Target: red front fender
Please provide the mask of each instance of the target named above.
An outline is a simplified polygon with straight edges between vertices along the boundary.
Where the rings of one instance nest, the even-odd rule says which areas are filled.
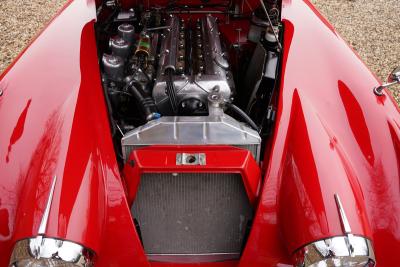
[[[330,25],[307,0],[284,0],[282,10],[284,29],[282,73],[278,112],[273,143],[260,204],[251,234],[241,261],[241,266],[276,266],[293,263],[289,260],[295,250],[311,242],[331,236],[344,235],[334,193],[340,196],[353,233],[372,239],[378,266],[396,266],[398,261],[396,254],[400,249],[400,193],[399,189],[400,163],[400,120],[399,111],[390,95],[378,97],[371,90],[380,83]]]

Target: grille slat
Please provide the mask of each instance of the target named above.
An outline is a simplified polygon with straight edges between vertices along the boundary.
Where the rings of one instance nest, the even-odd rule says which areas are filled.
[[[151,173],[142,175],[137,195],[131,211],[133,216],[138,221],[142,235],[143,246],[147,254],[198,254],[231,253],[237,257],[242,249],[247,225],[252,216],[253,211],[246,194],[242,179],[239,174],[197,173],[181,173],[177,174],[165,173]]]

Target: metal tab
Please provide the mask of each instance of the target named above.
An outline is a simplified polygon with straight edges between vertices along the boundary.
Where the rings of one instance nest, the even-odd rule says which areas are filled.
[[[206,165],[206,157],[205,153],[177,153],[176,156],[176,165]]]

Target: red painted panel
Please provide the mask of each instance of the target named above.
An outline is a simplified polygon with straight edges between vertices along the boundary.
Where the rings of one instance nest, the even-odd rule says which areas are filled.
[[[291,263],[291,254],[298,248],[310,242],[330,236],[343,234],[334,198],[335,192],[340,196],[354,233],[370,238],[374,245],[378,266],[393,266],[397,265],[396,253],[400,248],[400,193],[399,189],[400,159],[399,155],[400,123],[399,111],[390,95],[378,98],[371,91],[379,82],[329,24],[307,0],[284,0],[282,13],[284,25],[284,49],[280,95],[277,119],[270,159],[256,219],[239,266],[280,266]]]
[[[308,242],[342,233],[333,194],[339,193],[354,232],[372,238],[378,263],[382,267],[396,266],[400,249],[400,114],[391,96],[376,97],[371,89],[378,84],[377,80],[328,23],[307,0],[283,0],[284,36],[284,52],[278,114],[269,160],[254,224],[239,266],[290,266],[293,251]],[[134,228],[114,153],[100,81],[93,27],[95,16],[94,1],[76,0],[65,8],[7,71],[0,76],[0,86],[4,91],[0,105],[0,265],[6,266],[15,240],[36,235],[48,196],[53,175],[58,177],[47,232],[48,236],[68,239],[94,249],[98,256],[96,266],[149,266]],[[242,152],[230,151],[235,159],[247,159]],[[225,168],[229,160],[214,165],[215,171]],[[223,38],[235,40],[227,28]],[[222,150],[217,149],[208,153],[219,155]],[[254,184],[250,181],[251,192],[256,192]],[[236,263],[220,263],[224,266],[234,266]],[[150,263],[155,267],[162,264]]]
[[[149,266],[134,228],[121,179],[111,138],[107,112],[101,85],[94,30],[95,12],[94,1],[77,0],[68,5],[17,60],[0,78],[0,87],[5,91],[0,100],[1,137],[0,142],[0,236],[0,266],[7,266],[14,241],[36,235],[49,194],[50,186],[54,176],[58,176],[45,236],[65,239],[81,244],[95,251],[97,255],[97,266],[124,266],[133,260],[139,266]]]
[[[133,151],[129,158],[124,170],[128,191],[128,195],[129,203],[132,203],[135,197],[140,180],[140,174],[145,173],[175,172],[182,173],[196,172],[211,173],[238,173],[242,175],[243,182],[250,202],[254,205],[258,196],[261,174],[259,166],[249,151],[229,146],[150,146]],[[206,158],[206,165],[176,165],[176,157],[177,153],[204,153]]]

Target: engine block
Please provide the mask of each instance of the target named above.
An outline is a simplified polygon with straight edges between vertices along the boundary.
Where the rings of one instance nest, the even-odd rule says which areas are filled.
[[[153,90],[153,97],[157,106],[161,113],[166,114],[171,114],[171,106],[167,92],[167,81],[170,77],[166,74],[169,72],[173,73],[172,78],[178,108],[183,115],[193,115],[206,111],[207,107],[207,97],[210,92],[218,92],[225,100],[229,100],[234,90],[234,84],[232,76],[229,70],[229,64],[221,47],[220,34],[217,23],[217,19],[210,15],[208,15],[194,22],[181,20],[175,16],[171,16],[167,24],[169,27],[164,33],[164,37],[162,40],[158,72]]]

